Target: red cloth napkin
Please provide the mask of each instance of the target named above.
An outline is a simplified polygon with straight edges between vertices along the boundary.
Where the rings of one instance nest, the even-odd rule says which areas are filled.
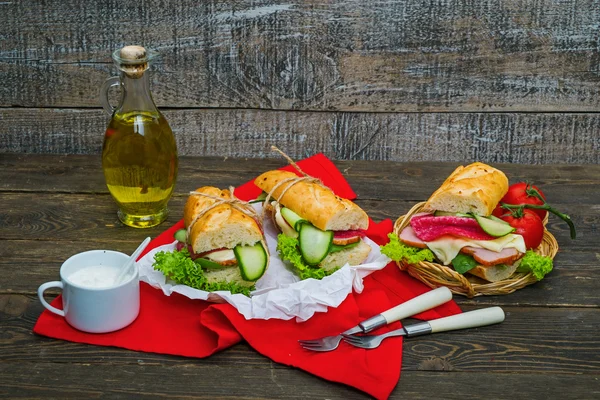
[[[317,353],[303,350],[296,341],[336,334],[353,326],[362,320],[428,291],[428,287],[399,270],[392,262],[382,270],[376,272],[364,279],[365,288],[362,294],[352,294],[337,308],[316,314],[308,321],[301,323],[279,320],[247,320],[229,304],[216,304],[190,299],[175,293],[167,297],[161,291],[141,282],[141,305],[139,317],[129,326],[119,331],[105,334],[88,334],[70,327],[63,318],[45,310],[39,318],[34,328],[35,333],[49,337],[82,343],[119,347],[139,351],[203,358],[231,346],[244,339],[256,350],[274,361],[299,368],[325,379],[350,385],[378,398],[387,398],[399,381],[402,356],[402,338],[388,339],[376,350],[363,350],[342,343],[337,350],[325,353]],[[340,196],[352,199],[357,197],[334,164],[321,153],[297,163],[305,172],[320,179]],[[387,243],[387,235],[392,229],[392,221],[386,220],[378,224],[370,222],[368,236],[379,244]],[[423,319],[432,319],[459,313],[461,309],[453,301],[417,316]],[[184,225],[180,221],[153,240],[145,251],[173,241],[173,233]],[[234,193],[241,199],[248,200],[255,198],[261,191],[250,181],[237,188]],[[380,330],[397,329],[401,325],[397,322]],[[60,296],[51,303],[61,309]]]

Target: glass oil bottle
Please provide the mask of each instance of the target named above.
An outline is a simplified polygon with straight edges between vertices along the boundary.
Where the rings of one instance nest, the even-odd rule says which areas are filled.
[[[104,138],[102,153],[102,165],[107,187],[118,206],[118,216],[121,222],[129,226],[140,228],[156,226],[165,220],[168,214],[167,206],[175,186],[178,169],[178,161],[176,141],[167,121],[157,108],[150,92],[148,70],[150,63],[157,56],[157,52],[148,52],[141,46],[127,46],[114,52],[112,56],[115,63],[120,72],[120,76],[107,79],[101,90],[100,97],[104,108],[111,116]],[[121,86],[121,98],[117,107],[113,109],[108,100],[108,92],[111,86]]]

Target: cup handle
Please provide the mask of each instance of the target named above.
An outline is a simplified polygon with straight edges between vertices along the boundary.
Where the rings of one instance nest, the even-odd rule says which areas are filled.
[[[118,76],[114,76],[107,79],[106,80],[101,87],[100,92],[100,100],[102,105],[104,109],[107,114],[112,116],[116,108],[111,105],[108,98],[108,92],[111,87],[120,85],[120,79]]]
[[[47,289],[52,288],[58,288],[63,289],[63,283],[60,281],[53,281],[51,282],[47,282],[41,285],[38,289],[38,296],[41,302],[45,308],[54,313],[60,316],[64,317],[65,315],[64,311],[56,308],[50,305],[44,298],[44,293]]]

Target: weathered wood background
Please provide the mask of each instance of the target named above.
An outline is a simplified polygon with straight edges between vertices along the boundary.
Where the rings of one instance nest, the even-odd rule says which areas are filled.
[[[99,154],[107,118],[99,107],[98,90],[104,79],[116,73],[109,53],[126,44],[141,44],[160,51],[163,59],[153,68],[152,87],[156,103],[164,109],[178,140],[180,154],[243,157],[273,156],[267,148],[274,143],[296,158],[321,151],[335,159],[473,161],[525,163],[600,163],[600,1],[592,0],[364,1],[360,0],[316,1],[132,1],[26,1],[0,1],[0,152]]]

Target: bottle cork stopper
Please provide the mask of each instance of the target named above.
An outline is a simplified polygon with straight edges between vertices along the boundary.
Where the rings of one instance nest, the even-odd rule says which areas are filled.
[[[132,45],[123,47],[120,51],[120,57],[124,60],[133,61],[140,60],[144,60],[146,57],[146,49],[141,46]]]
[[[148,69],[147,54],[145,47],[134,45],[133,45],[123,47],[120,51],[119,56],[122,62],[120,65],[120,69],[126,73],[131,78],[137,79],[143,76],[144,72]]]

